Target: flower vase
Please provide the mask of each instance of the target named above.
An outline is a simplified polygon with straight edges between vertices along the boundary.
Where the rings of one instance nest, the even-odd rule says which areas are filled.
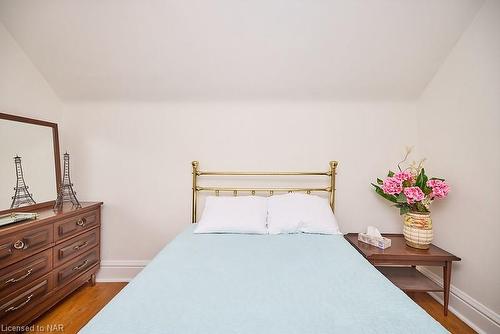
[[[428,249],[432,241],[433,237],[432,221],[429,213],[410,212],[404,215],[403,228],[403,234],[407,245],[414,248],[423,249]]]

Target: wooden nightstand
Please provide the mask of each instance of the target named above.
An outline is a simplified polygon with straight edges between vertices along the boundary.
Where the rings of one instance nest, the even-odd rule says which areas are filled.
[[[393,283],[402,290],[406,292],[444,292],[444,314],[447,315],[448,309],[451,275],[452,261],[460,261],[461,259],[454,255],[432,244],[428,250],[424,250],[412,248],[406,245],[403,235],[399,234],[382,234],[391,240],[391,247],[383,250],[365,243],[359,242],[357,233],[350,233],[345,235],[346,240]],[[443,267],[443,288],[418,271],[415,266],[417,265],[428,266],[439,266]]]

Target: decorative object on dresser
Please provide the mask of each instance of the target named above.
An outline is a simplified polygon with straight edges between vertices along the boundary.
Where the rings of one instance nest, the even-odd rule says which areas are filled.
[[[407,149],[405,157],[397,166],[399,171],[397,172],[389,171],[387,178],[383,180],[377,178],[377,184],[372,184],[375,188],[376,193],[393,203],[395,207],[400,208],[400,214],[404,216],[403,223],[403,234],[406,240],[407,245],[415,248],[424,249],[428,249],[433,239],[432,221],[430,215],[430,205],[433,200],[445,198],[448,194],[449,190],[449,186],[445,183],[444,179],[434,177],[429,179],[423,167],[423,160],[404,169],[400,165],[406,161],[412,149]]]
[[[64,204],[59,211],[53,211],[57,192],[61,184],[61,172],[57,124],[44,121],[0,113],[0,142],[19,143],[18,147],[0,146],[1,150],[10,154],[14,151],[23,152],[23,163],[29,161],[31,166],[38,171],[38,178],[30,176],[30,184],[36,185],[37,193],[41,196],[38,204],[0,211],[0,215],[21,216],[29,212],[37,215],[35,219],[15,222],[0,226],[0,324],[8,327],[2,327],[2,332],[16,331],[16,326],[27,325],[73,291],[87,282],[95,284],[95,275],[100,265],[100,250],[101,202],[81,203],[80,207],[69,203]],[[0,210],[9,206],[4,197],[0,188]],[[5,155],[0,152],[0,166],[6,166],[7,161],[1,159]],[[16,140],[22,137],[26,140]]]
[[[69,164],[69,154],[66,152],[64,155],[64,164],[63,171],[64,171],[62,183],[59,189],[56,201],[53,209],[58,211],[62,209],[63,203],[67,202],[71,203],[73,207],[79,207],[81,206],[76,196],[76,193],[73,188],[73,183],[71,182]]]
[[[406,292],[443,292],[444,296],[444,303],[443,305],[444,315],[448,315],[448,308],[451,278],[452,262],[461,260],[460,258],[432,244],[425,250],[412,248],[407,246],[405,239],[402,234],[383,234],[383,236],[391,239],[391,247],[383,250],[371,245],[358,241],[358,233],[348,233],[344,237],[353,247],[371,263],[394,284],[402,290]],[[425,276],[416,269],[416,265],[431,266],[441,266],[443,269],[443,282],[442,287]]]
[[[15,192],[12,198],[12,203],[10,207],[11,209],[16,208],[23,206],[31,205],[36,204],[31,193],[28,191],[28,187],[24,179],[24,175],[21,163],[21,157],[15,155],[14,159],[16,174],[16,185],[14,189]]]

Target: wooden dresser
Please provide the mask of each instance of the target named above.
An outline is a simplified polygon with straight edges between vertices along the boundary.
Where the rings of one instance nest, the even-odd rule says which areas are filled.
[[[32,211],[39,213],[39,219],[16,223],[0,227],[0,323],[4,328],[8,325],[27,325],[73,291],[87,282],[95,285],[95,275],[100,265],[100,213],[102,202],[82,203],[82,208],[76,209],[67,206],[60,212],[54,212],[51,207]]]

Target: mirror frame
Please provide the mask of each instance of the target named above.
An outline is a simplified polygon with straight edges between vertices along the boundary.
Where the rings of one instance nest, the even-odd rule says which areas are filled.
[[[0,113],[0,119],[31,124],[36,125],[48,127],[52,129],[53,148],[54,154],[55,176],[56,185],[55,183],[56,193],[57,195],[61,182],[61,170],[60,155],[59,142],[58,127],[57,123],[54,123],[46,121],[31,118],[14,115],[4,113]],[[19,208],[2,210],[0,207],[0,214],[4,214],[12,212],[25,212],[53,206],[55,202],[55,197],[54,200],[33,204],[35,205],[24,206]]]

